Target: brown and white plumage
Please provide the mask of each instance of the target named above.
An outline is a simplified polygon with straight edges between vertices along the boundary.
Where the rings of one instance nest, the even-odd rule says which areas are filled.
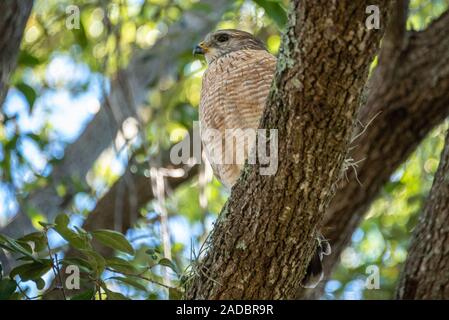
[[[201,45],[208,62],[208,68],[203,77],[200,106],[200,126],[202,132],[211,128],[217,130],[223,135],[223,139],[205,141],[203,134],[203,143],[208,159],[211,164],[215,174],[220,181],[229,188],[235,183],[240,174],[243,164],[239,163],[225,164],[224,155],[232,153],[235,161],[236,159],[235,151],[240,150],[247,157],[251,147],[243,141],[234,146],[224,143],[225,137],[232,138],[232,130],[239,129],[257,129],[271,85],[275,70],[276,58],[264,49],[263,44],[248,33],[237,30],[221,30],[209,35]],[[212,159],[213,150],[217,150],[221,143],[223,147],[223,153],[221,157]],[[224,34],[228,35],[227,46],[216,41],[218,37]]]

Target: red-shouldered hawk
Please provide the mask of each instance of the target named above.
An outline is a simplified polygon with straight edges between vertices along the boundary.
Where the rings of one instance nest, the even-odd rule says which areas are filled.
[[[226,143],[227,138],[242,134],[245,129],[257,129],[273,79],[276,63],[276,58],[268,52],[262,42],[249,33],[239,30],[227,29],[213,32],[206,36],[205,40],[195,47],[194,53],[204,54],[208,64],[208,68],[203,77],[199,115],[201,137],[207,157],[218,179],[229,188],[233,186],[239,177],[244,161],[238,162],[236,157],[239,152],[245,159],[251,150],[251,141],[239,140],[231,144]],[[323,273],[321,261],[324,255],[330,254],[330,245],[319,233],[317,239],[317,247],[307,269],[305,277],[302,282],[304,287],[313,287],[321,280]],[[226,161],[228,155],[233,162]],[[218,138],[214,136],[217,132]]]
[[[258,127],[259,123],[271,85],[276,65],[276,58],[266,50],[262,42],[246,32],[238,30],[219,30],[208,35],[196,48],[194,52],[204,54],[209,66],[203,77],[199,115],[201,134],[206,155],[218,179],[230,189],[237,180],[251,147],[250,135],[247,139],[231,140],[235,137],[238,138],[242,130],[251,129],[255,131]],[[218,138],[214,135],[211,129],[221,134]],[[204,134],[208,130],[209,135]],[[234,143],[224,143],[233,141]]]

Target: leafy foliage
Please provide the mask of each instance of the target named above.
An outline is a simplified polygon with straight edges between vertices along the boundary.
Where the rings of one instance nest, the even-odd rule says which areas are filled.
[[[253,0],[256,4],[263,8],[267,14],[278,26],[281,30],[284,27],[287,21],[286,11],[281,1],[263,0]]]
[[[36,232],[16,240],[6,236],[0,236],[0,246],[12,254],[17,255],[17,260],[25,262],[12,269],[9,273],[9,278],[0,277],[0,299],[36,299],[51,294],[54,290],[64,292],[68,286],[64,283],[58,283],[54,288],[46,286],[45,275],[53,271],[56,281],[69,281],[64,272],[68,266],[75,266],[80,272],[81,278],[76,280],[83,283],[82,287],[70,299],[81,300],[103,299],[120,300],[129,299],[124,294],[114,291],[108,283],[120,283],[144,294],[148,292],[148,283],[156,285],[181,295],[180,279],[174,279],[171,285],[163,284],[159,276],[152,270],[157,267],[168,268],[172,270],[177,278],[181,277],[175,262],[163,257],[154,249],[147,249],[149,264],[136,266],[133,262],[136,253],[128,240],[120,233],[109,230],[95,230],[90,233],[79,228],[73,229],[69,227],[70,218],[66,215],[61,213],[56,219],[55,224],[44,224],[44,229],[40,232]],[[48,235],[51,230],[56,231],[72,248],[76,249],[76,255],[59,259],[63,254],[63,247],[56,249],[50,249],[48,242]],[[126,253],[124,257],[107,258],[94,250],[93,239],[118,252]],[[43,290],[41,294],[35,297],[28,296],[21,284],[28,281],[34,281],[38,290]]]

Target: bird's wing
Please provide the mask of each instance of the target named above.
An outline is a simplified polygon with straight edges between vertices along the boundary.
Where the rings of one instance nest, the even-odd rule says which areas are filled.
[[[266,100],[270,89],[275,70],[276,62],[276,58],[265,50],[244,50],[236,60],[231,62],[230,71],[230,75],[225,84],[226,97],[225,111],[229,116],[227,119],[227,126],[233,128],[249,128],[256,129],[259,124],[260,117],[264,109]]]

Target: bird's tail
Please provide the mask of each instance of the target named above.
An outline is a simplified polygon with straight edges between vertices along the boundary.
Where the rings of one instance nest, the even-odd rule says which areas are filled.
[[[329,243],[324,237],[324,236],[319,233],[317,237],[317,246],[313,256],[307,268],[305,276],[300,285],[305,288],[315,288],[318,283],[322,280],[323,276],[323,268],[322,264],[323,258],[331,253],[331,248]]]

